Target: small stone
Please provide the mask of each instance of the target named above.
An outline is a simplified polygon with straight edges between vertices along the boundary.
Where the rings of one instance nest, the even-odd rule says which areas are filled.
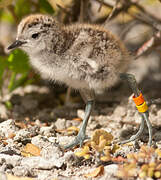
[[[44,86],[40,87],[42,86],[31,85],[27,85],[29,86],[25,86],[24,91],[26,93],[39,92],[37,93],[46,94],[50,92],[50,91],[48,87]]]
[[[15,125],[14,121],[11,119],[9,119],[1,123],[0,124],[0,136],[4,136],[7,137],[11,134],[15,133],[17,131],[17,127]]]
[[[85,110],[78,109],[77,112],[77,116],[82,119],[84,119],[85,112],[83,111]]]
[[[84,119],[85,114],[84,110],[78,109],[77,112],[77,116],[82,119]],[[89,119],[89,123],[91,121],[92,117],[90,115]]]
[[[36,135],[38,136],[33,137],[31,141],[31,143],[35,145],[41,149],[46,147],[49,146],[50,146],[51,142],[49,142],[48,138],[45,137],[40,135]]]
[[[41,127],[39,132],[40,132],[41,135],[48,136],[52,134],[50,133],[54,133],[55,135],[54,131],[55,133],[54,128],[55,130],[53,123],[52,125],[48,127],[44,126],[46,127]]]
[[[12,169],[12,170],[15,176],[28,176],[29,174],[29,167],[23,166],[17,166]]]
[[[20,165],[20,164],[22,157],[17,155],[11,155],[13,156],[6,154],[0,154],[0,162],[4,162],[6,163],[4,164],[11,165],[14,167]]]
[[[41,157],[35,157],[37,156],[33,157],[27,158],[22,159],[21,164],[23,166],[27,166],[31,168],[32,169],[34,169],[36,167],[37,169],[48,170],[52,169],[52,168],[56,167],[60,168],[63,164],[65,160],[64,159],[63,157],[56,157],[58,158],[53,157],[50,159],[46,160],[45,158]]]
[[[61,130],[66,128],[65,123],[66,125],[66,120],[65,119],[61,119],[59,117],[55,123],[56,128]]]
[[[51,144],[42,149],[41,154],[42,157],[48,160],[53,159],[58,159],[58,162],[59,160],[62,155],[62,153],[59,148],[52,145],[52,142]]]
[[[104,167],[105,173],[107,173],[109,176],[114,175],[117,173],[118,169],[118,165],[116,164],[111,164],[113,165],[109,165]]]
[[[24,129],[20,129],[16,134],[15,138],[14,136],[14,141],[20,141],[30,137],[31,135],[32,134],[28,131]]]
[[[114,114],[120,116],[118,117],[122,117],[126,115],[126,108],[122,106],[117,106],[114,111]]]
[[[161,132],[159,131],[158,131],[154,133],[153,138],[155,142],[157,142],[161,140]]]

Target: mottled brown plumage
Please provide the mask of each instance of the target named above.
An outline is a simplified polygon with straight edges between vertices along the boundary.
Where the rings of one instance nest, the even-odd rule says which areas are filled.
[[[18,26],[17,41],[7,49],[11,49],[18,47],[26,51],[30,58],[30,61],[34,68],[45,78],[62,83],[79,90],[84,100],[88,103],[84,122],[80,131],[74,143],[70,147],[80,143],[81,145],[85,137],[85,131],[87,123],[91,110],[94,98],[94,90],[112,87],[118,79],[120,72],[124,72],[127,68],[129,63],[129,58],[127,50],[118,38],[102,27],[96,25],[84,24],[76,24],[65,26],[56,21],[53,17],[50,16],[37,14],[38,15],[31,15],[23,19]]]

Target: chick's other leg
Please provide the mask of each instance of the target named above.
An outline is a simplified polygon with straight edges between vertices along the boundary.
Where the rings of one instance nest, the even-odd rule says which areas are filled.
[[[139,113],[141,117],[142,118],[140,127],[138,132],[129,139],[121,142],[121,144],[122,144],[133,141],[139,138],[142,133],[143,133],[144,127],[144,121],[147,125],[149,134],[149,138],[148,145],[151,146],[152,142],[152,126],[150,121],[149,120],[149,114],[148,110],[147,110],[143,112],[139,112]],[[120,78],[127,81],[134,94],[135,97],[138,97],[140,95],[140,91],[139,89],[134,75],[125,73],[121,73],[120,76]]]
[[[85,111],[85,115],[81,126],[78,134],[75,138],[73,142],[70,144],[65,146],[64,148],[67,149],[71,148],[77,145],[80,145],[80,147],[82,146],[84,141],[87,137],[86,136],[86,129],[90,115],[94,104],[94,92],[91,90],[82,89],[81,91],[80,89],[80,93],[82,97],[86,104]]]
[[[143,132],[144,128],[144,119],[142,115],[141,124],[138,131],[135,135],[131,136],[130,139],[125,140],[120,142],[120,144],[122,144],[129,143],[129,142],[137,140]]]

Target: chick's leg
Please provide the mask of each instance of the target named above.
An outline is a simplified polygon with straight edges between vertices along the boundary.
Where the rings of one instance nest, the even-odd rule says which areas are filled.
[[[151,146],[152,142],[152,126],[150,121],[149,120],[149,114],[148,110],[144,112],[141,112],[139,113],[141,117],[142,118],[140,127],[138,132],[129,139],[121,142],[121,144],[122,144],[133,141],[138,139],[143,132],[144,128],[144,121],[147,125],[149,134],[149,138],[148,145]],[[125,73],[121,73],[120,76],[121,79],[126,80],[133,92],[136,98],[137,97],[138,97],[140,93],[140,90],[139,89],[134,75]]]
[[[78,145],[82,146],[84,141],[87,137],[86,136],[86,129],[90,115],[93,107],[94,101],[94,93],[93,91],[82,89],[84,90],[80,90],[80,93],[82,97],[86,104],[85,111],[85,115],[81,126],[78,134],[72,143],[64,147],[66,149],[68,149],[73,147],[77,145]]]

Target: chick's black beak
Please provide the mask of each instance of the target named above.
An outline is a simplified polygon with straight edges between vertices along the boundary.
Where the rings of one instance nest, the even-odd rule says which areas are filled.
[[[17,40],[11,44],[7,49],[9,50],[20,47],[21,45],[27,43],[19,40]]]

